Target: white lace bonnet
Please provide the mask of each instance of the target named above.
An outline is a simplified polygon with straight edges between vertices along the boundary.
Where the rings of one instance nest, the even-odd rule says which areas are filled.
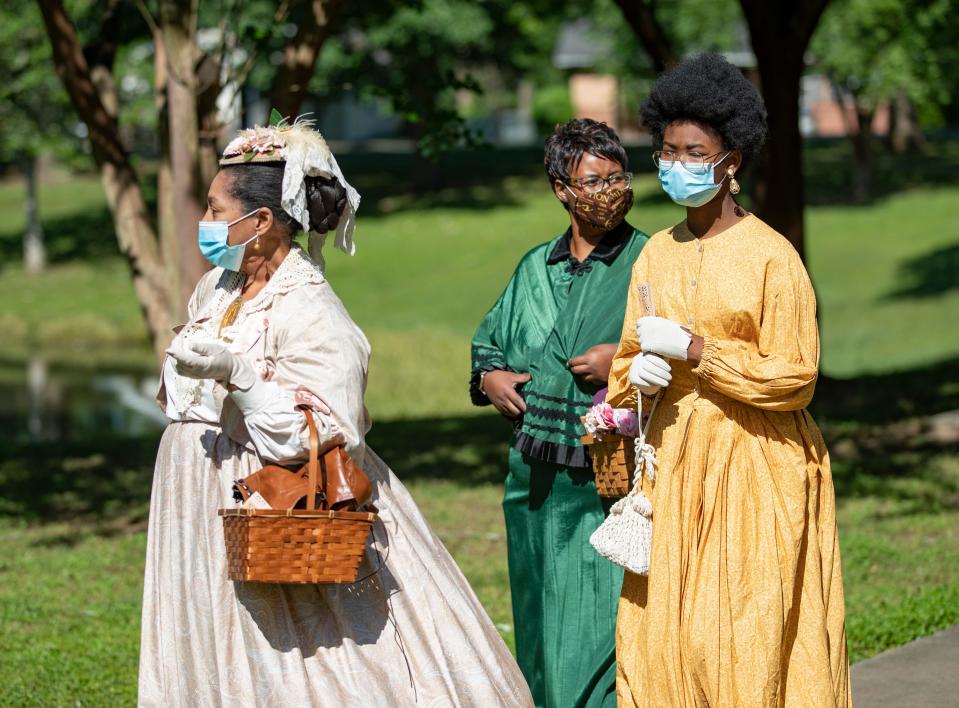
[[[356,213],[360,202],[360,195],[346,180],[322,135],[312,127],[314,121],[300,117],[291,124],[274,110],[271,116],[271,125],[242,130],[225,148],[218,164],[223,165],[241,164],[251,162],[284,162],[281,203],[285,211],[296,220],[309,235],[309,253],[318,261],[327,236],[311,229],[306,199],[305,177],[310,176],[335,177],[346,190],[347,203],[338,223],[334,242],[334,246],[352,256],[355,252],[353,237]]]

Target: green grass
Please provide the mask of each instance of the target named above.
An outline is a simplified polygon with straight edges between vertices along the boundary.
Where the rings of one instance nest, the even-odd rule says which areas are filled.
[[[837,204],[845,161],[835,146],[815,152],[809,166],[808,263],[819,297],[824,375],[813,409],[831,448],[836,483],[851,658],[857,660],[959,621],[959,451],[926,439],[913,417],[959,407],[959,346],[954,325],[959,312],[959,226],[951,206],[959,201],[959,185],[945,172],[909,172],[911,163],[884,164],[885,189],[866,207]],[[523,252],[565,228],[564,215],[539,177],[504,166],[482,185],[455,182],[427,199],[389,193],[406,168],[404,161],[357,160],[346,168],[364,192],[355,259],[329,252],[329,278],[374,347],[367,401],[375,422],[370,444],[394,467],[464,571],[509,644],[512,631],[500,498],[508,425],[471,407],[466,396],[469,337]],[[127,704],[134,697],[144,525],[155,437],[38,443],[0,442],[0,540],[6,549],[0,572],[0,705]],[[0,319],[0,384],[19,379],[26,356],[37,353],[77,373],[150,365],[139,310],[114,243],[98,182],[90,177],[45,185],[40,200],[54,264],[43,276],[27,276],[18,266],[21,186],[0,183],[0,203],[8,217],[0,227],[0,296],[5,304]],[[651,233],[681,218],[647,173],[637,179],[637,204],[629,219]]]

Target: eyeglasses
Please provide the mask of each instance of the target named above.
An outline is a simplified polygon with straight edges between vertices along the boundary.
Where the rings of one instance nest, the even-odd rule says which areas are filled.
[[[676,161],[680,162],[689,172],[698,175],[704,175],[727,156],[730,152],[721,153],[705,156],[697,154],[679,153],[671,151],[657,150],[652,155],[653,163],[664,172],[669,171]],[[722,158],[714,163],[711,159],[722,154]]]
[[[592,176],[581,178],[570,179],[567,183],[579,188],[586,193],[596,193],[604,191],[607,186],[613,189],[625,189],[630,186],[633,174],[629,172],[620,172],[609,175],[605,178],[597,176]]]

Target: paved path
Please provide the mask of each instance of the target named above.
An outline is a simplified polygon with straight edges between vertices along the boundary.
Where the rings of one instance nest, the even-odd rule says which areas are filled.
[[[857,663],[851,668],[853,708],[959,708],[959,624],[948,629]]]

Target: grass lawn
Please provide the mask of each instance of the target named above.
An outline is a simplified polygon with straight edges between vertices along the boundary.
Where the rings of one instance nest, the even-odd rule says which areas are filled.
[[[846,589],[847,628],[852,658],[857,660],[959,621],[959,451],[927,441],[921,431],[894,432],[918,415],[959,408],[959,345],[954,324],[959,314],[959,225],[950,208],[959,198],[954,182],[938,188],[918,186],[889,194],[866,206],[841,206],[817,196],[807,214],[809,268],[819,295],[824,379],[813,408],[832,448]],[[385,193],[386,186],[360,171],[357,183],[369,196],[361,208],[355,259],[329,253],[329,278],[375,346],[367,402],[376,423],[369,441],[404,480],[461,566],[508,643],[512,632],[500,498],[508,425],[470,407],[466,393],[469,336],[524,251],[564,229],[564,216],[539,177],[506,174],[482,186],[454,186],[425,201]],[[135,695],[139,601],[144,541],[142,530],[155,436],[40,444],[0,440],[0,540],[7,548],[0,570],[0,704],[129,704]],[[82,178],[46,185],[40,199],[54,264],[43,276],[28,276],[13,264],[3,268],[0,356],[0,379],[20,376],[28,352],[87,369],[150,365],[138,308],[114,244],[97,179]],[[651,233],[681,218],[678,209],[663,199],[651,175],[641,175],[631,221]],[[0,184],[0,205],[10,217],[0,226],[0,251],[9,265],[18,261],[20,186]]]

